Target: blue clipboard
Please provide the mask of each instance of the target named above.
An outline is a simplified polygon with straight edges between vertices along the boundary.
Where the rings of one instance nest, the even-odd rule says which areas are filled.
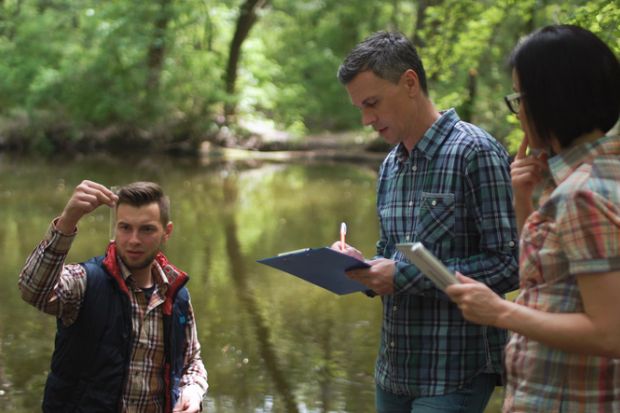
[[[368,287],[347,277],[345,272],[354,269],[371,267],[368,263],[326,247],[321,248],[310,248],[283,253],[273,257],[256,260],[258,262],[291,274],[339,295],[368,290]]]

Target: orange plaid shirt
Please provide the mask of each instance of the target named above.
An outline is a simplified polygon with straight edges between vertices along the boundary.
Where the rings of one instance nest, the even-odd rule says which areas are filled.
[[[577,282],[577,275],[595,277],[598,272],[620,271],[620,136],[608,136],[596,141],[575,146],[550,159],[549,163],[555,188],[539,209],[530,215],[525,223],[521,240],[520,261],[521,290],[516,303],[551,313],[584,312],[583,305]],[[610,412],[620,412],[620,359],[574,354],[555,349],[513,332],[506,349],[507,386],[503,412]]]

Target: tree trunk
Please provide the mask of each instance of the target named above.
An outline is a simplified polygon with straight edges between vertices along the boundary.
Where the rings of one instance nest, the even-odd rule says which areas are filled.
[[[208,10],[206,14],[207,18],[206,20],[205,29],[206,40],[207,48],[206,46],[207,51],[211,52],[213,51],[214,33],[214,29],[213,31],[214,24],[211,18],[209,11]]]
[[[153,37],[147,53],[147,65],[148,75],[146,87],[149,95],[156,93],[159,88],[160,77],[165,54],[165,39],[167,27],[170,18],[169,13],[169,7],[172,0],[159,0],[159,9],[154,24],[154,28]]]
[[[417,2],[416,13],[416,23],[414,31],[412,38],[413,43],[417,49],[424,47],[425,42],[422,36],[422,32],[426,26],[426,11],[429,6],[433,6],[438,4],[442,0],[420,0]]]
[[[468,71],[467,84],[467,97],[460,110],[461,117],[464,121],[472,123],[474,122],[476,100],[478,96],[478,81],[479,73],[478,68],[486,66],[483,64],[491,50],[494,43],[497,38],[503,19],[499,19],[493,26],[490,35],[488,39],[489,43],[488,47],[481,53],[476,63],[475,67],[470,67]],[[505,15],[509,11],[502,8],[502,14]]]
[[[392,0],[392,12],[390,16],[389,26],[389,30],[392,31],[398,30],[399,23],[398,22],[398,17],[400,14],[400,4],[399,0]]]
[[[39,14],[43,14],[47,9],[52,7],[53,5],[51,0],[38,0],[37,3],[36,7]]]
[[[234,101],[235,87],[237,76],[237,71],[241,53],[241,48],[251,29],[257,19],[256,11],[266,5],[269,0],[246,0],[240,8],[240,11],[236,26],[235,32],[230,46],[229,57],[226,70],[225,79],[225,89],[229,99],[225,106],[225,115],[227,119],[235,114],[236,108]]]
[[[467,89],[467,97],[464,103],[460,112],[461,119],[467,122],[472,122],[473,120],[474,108],[477,95],[477,87],[478,71],[474,68],[470,68],[468,72]]]

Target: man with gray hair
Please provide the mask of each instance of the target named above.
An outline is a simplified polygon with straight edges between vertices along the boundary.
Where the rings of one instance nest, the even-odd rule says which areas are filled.
[[[517,233],[513,207],[508,153],[494,138],[478,127],[460,120],[454,109],[439,112],[429,97],[424,67],[413,44],[400,33],[378,32],[357,45],[345,59],[338,72],[338,78],[345,87],[354,106],[360,108],[363,125],[372,127],[393,147],[381,165],[377,188],[377,211],[380,224],[380,235],[370,268],[350,271],[347,275],[367,285],[370,295],[380,295],[383,303],[383,319],[379,352],[375,371],[377,412],[381,413],[440,412],[482,412],[503,372],[502,353],[507,337],[504,330],[477,325],[466,321],[455,304],[396,249],[398,243],[421,242],[453,271],[458,271],[486,284],[500,295],[518,288],[517,259]],[[346,244],[344,253],[365,259],[356,248]],[[332,247],[340,249],[340,242],[335,242]]]

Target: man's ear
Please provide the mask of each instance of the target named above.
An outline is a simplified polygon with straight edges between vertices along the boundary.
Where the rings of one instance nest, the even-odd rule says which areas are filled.
[[[164,239],[166,241],[168,240],[173,231],[173,225],[172,221],[169,221],[165,228]]]
[[[420,85],[419,78],[416,72],[411,69],[407,69],[403,74],[401,78],[404,84],[408,91],[408,95],[411,97],[418,95],[421,91]]]

